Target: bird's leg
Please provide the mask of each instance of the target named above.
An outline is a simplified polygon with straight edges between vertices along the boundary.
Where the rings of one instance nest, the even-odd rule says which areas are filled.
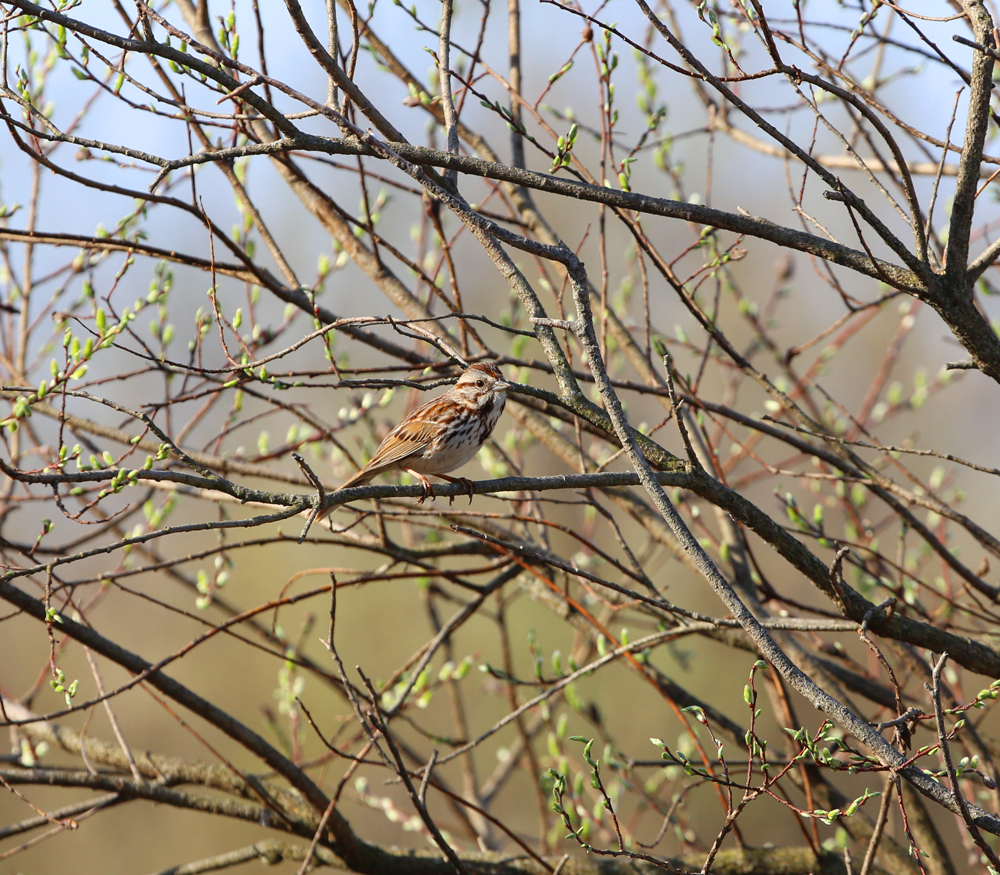
[[[436,497],[433,485],[423,474],[411,469],[403,469],[418,479],[424,491],[423,496],[418,499],[417,503],[422,505],[428,497],[434,499]]]
[[[462,484],[467,491],[471,506],[474,493],[473,490],[473,481],[464,477],[453,477],[443,474],[437,474],[437,476],[449,482]],[[449,496],[449,504],[452,504],[455,496]]]

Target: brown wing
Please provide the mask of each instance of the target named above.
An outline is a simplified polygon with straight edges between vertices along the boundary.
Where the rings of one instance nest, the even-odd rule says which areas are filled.
[[[368,463],[356,474],[343,484],[340,488],[363,485],[381,472],[398,465],[406,460],[423,452],[434,439],[437,429],[432,421],[421,415],[438,399],[434,399],[416,410],[393,429],[382,442]]]

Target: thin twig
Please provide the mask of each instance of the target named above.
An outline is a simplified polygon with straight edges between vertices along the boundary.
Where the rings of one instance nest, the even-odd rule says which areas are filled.
[[[983,837],[972,815],[969,804],[962,793],[957,772],[952,759],[941,698],[941,674],[950,654],[943,652],[932,668],[932,684],[924,684],[925,688],[931,695],[934,709],[939,746],[952,788],[953,793],[958,802],[959,812],[966,825],[970,836],[995,870],[1000,871],[1000,859]]]

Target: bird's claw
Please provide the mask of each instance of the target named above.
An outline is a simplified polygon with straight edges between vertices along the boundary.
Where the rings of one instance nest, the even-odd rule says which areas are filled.
[[[417,504],[422,505],[429,497],[433,500],[437,498],[433,485],[429,481],[425,481],[421,484],[424,491],[422,496],[417,500]]]
[[[470,504],[471,506],[474,493],[474,486],[473,481],[464,477],[452,477],[444,475],[437,475],[451,483],[460,483],[467,491]],[[452,507],[456,495],[449,495],[449,506]]]
[[[470,506],[471,505],[474,493],[474,483],[470,479],[462,477],[452,477],[438,473],[437,476],[451,483],[460,483],[466,490],[469,497]],[[427,498],[436,499],[436,495],[433,484],[425,478],[421,477],[420,479],[424,492],[422,496],[416,501],[418,505],[423,504]],[[449,495],[449,507],[453,506],[455,495]]]

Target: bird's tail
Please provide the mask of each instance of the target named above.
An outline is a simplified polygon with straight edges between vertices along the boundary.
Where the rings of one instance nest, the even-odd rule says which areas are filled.
[[[365,485],[371,481],[378,472],[363,468],[338,487],[337,491],[348,488]]]

